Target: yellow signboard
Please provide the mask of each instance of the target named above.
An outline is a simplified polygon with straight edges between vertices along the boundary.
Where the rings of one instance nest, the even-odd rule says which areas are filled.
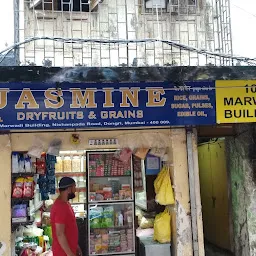
[[[217,123],[241,123],[256,122],[256,80],[223,80],[221,81],[216,81],[216,118]]]

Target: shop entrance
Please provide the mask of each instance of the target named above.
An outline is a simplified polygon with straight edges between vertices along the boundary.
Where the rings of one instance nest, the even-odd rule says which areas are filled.
[[[202,207],[204,232],[205,244],[205,255],[232,255],[232,236],[231,232],[232,228],[232,219],[230,213],[229,183],[229,177],[227,169],[227,163],[225,145],[225,138],[207,139],[200,138],[198,145],[198,154],[199,166],[200,184]]]

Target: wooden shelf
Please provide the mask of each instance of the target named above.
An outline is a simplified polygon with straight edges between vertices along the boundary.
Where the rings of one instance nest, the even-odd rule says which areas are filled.
[[[32,200],[34,199],[32,198],[11,198],[12,203],[27,202],[31,201]]]
[[[12,232],[13,232],[19,228],[21,226],[25,226],[32,225],[34,222],[34,220],[28,220],[24,222],[14,223],[12,223],[11,226]]]
[[[12,177],[14,178],[23,177],[33,177],[37,174],[35,173],[12,173]]]
[[[86,192],[86,187],[80,187],[82,188],[76,187],[76,192]],[[56,189],[56,192],[59,192],[59,189]]]
[[[127,177],[131,177],[131,173],[130,175],[114,175],[100,176],[89,176],[89,178],[118,178]]]

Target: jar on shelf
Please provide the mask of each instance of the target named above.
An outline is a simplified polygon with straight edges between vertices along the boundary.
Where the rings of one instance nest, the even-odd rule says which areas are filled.
[[[72,164],[71,157],[69,156],[65,156],[63,162],[63,172],[71,172],[72,170]]]
[[[86,197],[85,192],[81,192],[83,191],[79,192],[79,201],[80,203],[84,203],[86,199]]]
[[[81,188],[85,188],[86,186],[86,182],[85,177],[81,176],[79,177],[78,178],[77,183],[77,187]]]
[[[63,172],[63,161],[62,157],[58,157],[56,158],[55,171],[56,173],[60,173]]]
[[[79,192],[76,192],[75,194],[75,198],[71,201],[74,203],[79,203]]]
[[[72,159],[72,171],[75,172],[81,172],[81,157],[79,156],[73,156]]]

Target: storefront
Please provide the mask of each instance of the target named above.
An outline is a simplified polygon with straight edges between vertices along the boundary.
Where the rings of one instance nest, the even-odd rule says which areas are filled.
[[[25,154],[32,151],[41,153],[56,149],[53,145],[60,144],[59,152],[53,174],[55,181],[66,174],[77,179],[78,191],[76,199],[72,202],[79,218],[87,217],[84,230],[85,236],[81,238],[86,250],[91,254],[113,253],[114,248],[110,251],[101,245],[99,252],[91,248],[96,248],[94,239],[98,234],[93,233],[88,218],[89,207],[102,203],[101,211],[108,210],[114,225],[115,215],[124,220],[128,209],[132,209],[133,221],[127,221],[124,234],[131,239],[123,244],[123,251],[118,249],[120,253],[133,255],[140,247],[135,235],[152,237],[152,224],[147,220],[148,233],[142,228],[141,219],[154,219],[155,214],[163,210],[154,203],[154,181],[162,166],[167,165],[170,170],[170,176],[174,191],[175,203],[171,208],[171,242],[169,250],[172,255],[193,255],[193,250],[197,250],[200,255],[204,255],[202,225],[200,210],[200,197],[198,176],[196,144],[196,133],[194,129],[189,130],[184,127],[190,125],[215,125],[215,82],[188,82],[185,87],[166,82],[155,82],[103,83],[79,83],[75,80],[70,82],[70,71],[62,71],[47,83],[35,82],[13,83],[3,83],[0,91],[1,95],[0,114],[1,122],[0,126],[3,133],[0,137],[1,155],[0,165],[2,172],[0,183],[0,200],[5,211],[1,214],[0,225],[4,231],[0,235],[0,240],[5,255],[11,255],[15,246],[15,238],[21,236],[17,231],[17,227],[23,226],[15,219],[13,206],[26,203],[30,207],[24,221],[26,225],[31,223],[31,216],[39,222],[45,217],[43,225],[47,225],[47,214],[35,214],[36,210],[43,209],[47,212],[48,200],[42,207],[42,189],[37,185],[41,198],[33,194],[33,200],[14,198],[13,185],[17,177],[28,176],[22,174],[13,167],[17,154]],[[119,149],[122,153],[128,150],[133,156],[143,149],[147,149],[147,154],[140,158],[141,168],[136,176],[134,163],[129,170],[122,167],[122,173],[105,171],[104,167],[110,165],[103,162],[104,175],[93,172],[96,162],[101,160],[96,157],[107,159],[106,154],[116,154]],[[111,194],[108,199],[113,199],[115,194],[119,194],[117,199],[103,202],[106,194]],[[110,184],[119,181],[116,193]],[[64,78],[70,83],[56,81]],[[43,162],[38,158],[35,162],[39,165]],[[48,190],[45,194],[55,194]],[[95,229],[101,228],[96,223]],[[107,223],[104,229],[110,228]],[[36,170],[37,174],[44,175]],[[118,178],[114,176],[127,176]],[[54,200],[54,195],[49,196]],[[31,169],[33,161],[31,157]],[[109,201],[116,203],[111,205]],[[137,218],[140,222],[138,226]]]
[[[76,134],[80,136],[81,144],[79,145],[74,145],[69,141],[73,133],[71,132],[36,133],[31,133],[25,134],[19,133],[10,135],[12,146],[11,148],[13,152],[26,152],[33,144],[36,136],[42,138],[44,142],[48,144],[55,138],[62,140],[62,149],[61,154],[66,156],[63,159],[63,166],[66,170],[68,163],[68,158],[73,155],[78,156],[79,151],[85,156],[85,149],[93,155],[98,151],[101,152],[110,152],[105,149],[111,150],[112,149],[116,150],[117,146],[116,145],[104,146],[93,146],[88,144],[91,138],[102,140],[102,132],[98,132],[77,132]],[[181,137],[185,142],[185,134],[183,129],[171,131],[168,129],[154,131],[150,130],[120,131],[114,131],[104,132],[107,138],[118,138],[118,136],[131,135],[132,133],[135,137],[137,132],[138,133],[145,138],[150,137],[155,133],[161,134],[167,138],[170,138],[168,142],[170,146],[168,147],[169,151],[168,156],[170,159],[177,158],[173,163],[180,167],[176,169],[178,173],[173,173],[174,177],[181,180],[182,195],[185,202],[184,197],[187,193],[187,200],[188,198],[188,186],[186,190],[184,181],[186,176],[186,144],[180,145],[180,141]],[[85,204],[87,193],[83,189],[85,186],[81,184],[83,180],[78,178],[86,176],[86,174],[79,170],[79,173],[72,170],[72,173],[56,172],[56,179],[63,176],[70,176],[76,179],[77,177],[78,194],[72,205],[77,209],[77,218],[87,217],[80,215],[88,210],[80,209],[88,206]],[[110,177],[114,180],[118,180],[127,186],[131,181],[128,173],[125,177],[125,175],[121,178],[117,175],[113,175],[113,177],[110,175],[106,177]],[[114,211],[117,204],[121,204],[121,207],[126,208],[133,207],[133,202],[127,199],[123,201],[117,199],[116,204],[114,201]],[[111,178],[104,179],[95,175],[94,180],[94,186],[97,186],[101,179],[105,180],[100,184],[106,184]],[[148,236],[152,236],[152,230],[153,226],[146,226],[147,229],[140,230],[140,232],[150,232]],[[85,244],[84,248],[89,249],[88,238],[88,231],[83,238]],[[175,221],[172,226],[172,236],[174,239],[176,233],[175,228]],[[112,206],[111,201],[103,202],[102,206]],[[131,232],[136,232],[133,229],[135,224],[132,218],[131,228]],[[94,193],[88,193],[92,204],[94,199],[92,197]],[[178,149],[176,157],[172,152],[173,148]],[[6,163],[4,169],[11,168],[10,164]],[[36,217],[38,222],[40,222],[39,217],[33,215],[32,218]],[[145,204],[144,197],[139,201]],[[30,224],[30,215],[26,224]],[[17,223],[13,223],[12,228],[17,226]],[[2,136],[8,141],[10,137]],[[172,136],[177,137],[176,141],[172,139]],[[10,247],[14,248],[13,240]],[[95,229],[98,230],[97,223],[95,224]],[[92,188],[93,191],[98,192],[96,189]],[[174,186],[179,185],[174,182]],[[42,224],[46,224],[44,219]],[[153,190],[153,187],[148,187],[152,190]],[[90,206],[94,207],[95,203]],[[180,152],[184,152],[183,156]],[[146,176],[150,178],[154,176]],[[95,193],[95,197],[99,195]],[[117,227],[118,231],[121,227]],[[134,235],[132,239],[136,239]],[[13,210],[12,213],[8,213],[13,215]],[[182,213],[186,216],[185,212]],[[14,231],[13,236],[16,234]],[[9,149],[7,154],[9,155]],[[70,159],[74,160],[74,157]],[[181,163],[185,163],[182,166]],[[135,199],[135,205],[136,203],[136,197]],[[142,207],[145,211],[145,207]],[[10,220],[8,222],[10,226]],[[118,209],[119,210],[125,210],[123,209]],[[8,175],[10,179],[12,178]],[[187,208],[188,212],[189,208]]]

